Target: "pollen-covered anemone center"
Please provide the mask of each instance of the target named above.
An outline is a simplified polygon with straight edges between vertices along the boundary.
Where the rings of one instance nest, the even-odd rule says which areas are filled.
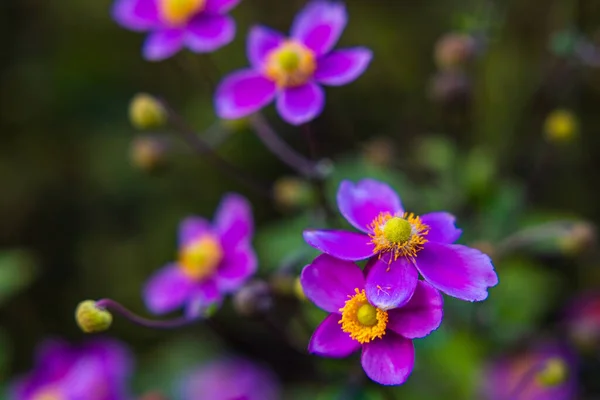
[[[159,0],[159,10],[164,21],[171,25],[176,26],[182,25],[186,23],[197,13],[203,10],[205,6],[206,0]]]
[[[281,88],[301,86],[311,78],[316,68],[316,62],[314,53],[304,45],[295,41],[289,40],[284,42],[279,46],[268,53],[266,59],[266,73],[267,77],[274,81]]]
[[[384,211],[377,216],[370,226],[373,232],[370,236],[372,241],[375,245],[374,254],[379,253],[392,252],[393,256],[390,261],[395,260],[400,257],[407,257],[414,258],[419,251],[422,250],[423,246],[427,241],[425,237],[428,233],[429,227],[421,222],[420,218],[411,213],[404,213],[403,217],[394,216]]]
[[[31,400],[61,400],[65,399],[60,390],[53,386],[47,386],[43,387],[33,394]]]
[[[351,296],[346,302],[344,307],[339,310],[342,314],[339,324],[342,325],[341,329],[349,334],[351,338],[361,343],[367,343],[377,338],[385,336],[388,319],[387,311],[382,310],[375,307],[369,303],[364,290],[355,289],[355,295]]]
[[[212,275],[217,268],[223,257],[223,251],[219,240],[211,235],[205,235],[186,245],[181,249],[179,257],[179,264],[186,275],[195,280],[200,281]]]

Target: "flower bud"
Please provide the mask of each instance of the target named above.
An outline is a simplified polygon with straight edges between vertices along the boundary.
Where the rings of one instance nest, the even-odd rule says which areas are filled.
[[[85,333],[95,333],[105,331],[109,329],[112,323],[112,315],[106,310],[97,307],[95,301],[91,300],[87,300],[80,303],[77,307],[75,314],[77,324]]]
[[[131,163],[136,167],[146,172],[155,172],[166,165],[166,155],[168,154],[169,146],[166,140],[153,136],[146,135],[134,138],[131,143],[130,154]]]
[[[296,177],[282,177],[276,181],[273,187],[273,193],[276,204],[285,210],[297,209],[311,205],[314,201],[314,193],[310,184],[306,181]]]
[[[458,33],[447,33],[438,40],[435,46],[434,57],[437,67],[441,70],[457,69],[463,67],[472,60],[475,54],[476,46],[475,39],[470,35]]]
[[[558,357],[554,357],[547,360],[542,370],[536,374],[536,381],[541,385],[545,387],[553,387],[565,382],[568,376],[568,367],[564,360]]]
[[[253,316],[263,314],[272,308],[273,304],[273,300],[269,286],[265,281],[259,280],[253,280],[248,283],[239,290],[233,297],[233,303],[234,307],[239,314],[247,316]]]
[[[244,117],[237,119],[229,119],[231,120],[224,119],[220,121],[222,127],[232,132],[241,132],[246,130],[250,125],[250,117]]]
[[[578,135],[578,121],[576,116],[571,111],[563,109],[557,109],[548,114],[544,124],[544,130],[546,137],[550,142],[561,143],[572,141]]]
[[[570,255],[575,255],[580,253],[591,247],[596,242],[596,229],[591,223],[585,222],[578,222],[563,236],[559,240],[558,244],[563,253]]]
[[[139,129],[149,129],[158,128],[162,126],[166,123],[167,117],[165,109],[159,101],[151,95],[144,93],[139,93],[131,100],[129,108],[129,118],[133,126]]]

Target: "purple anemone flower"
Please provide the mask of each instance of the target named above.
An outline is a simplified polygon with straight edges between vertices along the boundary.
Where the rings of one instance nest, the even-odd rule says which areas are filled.
[[[73,346],[59,340],[47,340],[40,345],[36,351],[36,360],[34,369],[30,372],[16,381],[10,390],[10,398],[14,400],[60,399],[95,400],[117,400],[130,399],[128,388],[128,380],[132,371],[132,357],[128,349],[118,341],[105,339],[96,339],[79,346]]]
[[[296,17],[292,26],[289,38],[274,30],[260,26],[253,27],[248,36],[247,53],[251,68],[234,72],[223,80],[217,89],[215,97],[216,111],[219,117],[226,119],[238,119],[257,111],[277,98],[276,105],[279,114],[289,123],[297,125],[310,121],[320,114],[324,106],[324,92],[320,85],[339,86],[347,84],[358,78],[366,69],[372,59],[372,51],[363,47],[331,51],[347,24],[347,14],[344,4],[325,1],[312,1]]]
[[[391,293],[399,292],[403,295],[410,297],[411,291],[417,284],[419,271],[425,280],[437,289],[449,295],[463,300],[474,301],[484,300],[488,296],[487,288],[494,286],[499,282],[489,257],[478,250],[466,246],[453,244],[463,232],[455,227],[455,217],[446,212],[436,212],[425,214],[420,217],[410,213],[406,213],[396,192],[385,183],[369,179],[365,179],[355,183],[346,180],[341,183],[337,193],[337,201],[340,212],[350,224],[363,233],[335,230],[304,230],[304,237],[307,243],[325,253],[341,259],[354,261],[375,257],[371,273],[378,274],[383,281],[388,282],[389,270],[402,278],[395,284],[390,281]]]
[[[149,310],[156,314],[161,314],[169,312],[185,306],[187,316],[191,318],[197,317],[210,306],[221,302],[224,295],[235,291],[250,277],[256,272],[257,260],[251,241],[253,230],[253,223],[250,205],[246,199],[236,194],[228,194],[222,199],[212,224],[202,217],[188,217],[181,222],[179,229],[179,249],[178,260],[168,264],[153,275],[147,283],[144,292],[144,300]]]
[[[555,343],[546,343],[513,356],[503,357],[493,362],[486,370],[484,384],[482,389],[481,398],[488,400],[503,400],[508,399],[531,400],[571,400],[577,398],[577,363],[573,352],[565,346]],[[551,374],[549,383],[544,383],[544,374]]]
[[[156,61],[165,59],[175,54],[184,46],[197,53],[206,53],[214,51],[232,41],[235,35],[235,24],[232,18],[225,14],[238,4],[240,0],[116,0],[112,11],[113,17],[121,26],[134,31],[148,31],[149,35],[146,40],[143,47],[143,55],[147,60]]]
[[[206,399],[215,400],[275,400],[280,399],[280,384],[276,376],[270,369],[246,359],[235,357],[229,357],[212,361],[190,372],[184,379],[182,387],[182,398],[186,400]]]
[[[331,313],[319,326],[314,333],[309,344],[309,351],[314,354],[337,358],[345,357],[362,348],[361,364],[366,374],[374,381],[384,385],[399,385],[405,382],[413,369],[415,354],[412,339],[425,337],[440,326],[443,315],[443,300],[441,294],[429,284],[423,281],[419,281],[410,300],[399,308],[389,308],[392,295],[384,282],[373,287],[368,284],[374,277],[372,268],[367,274],[366,280],[362,270],[353,262],[340,260],[324,254],[317,258],[302,271],[301,282],[305,295],[320,308]],[[390,276],[395,274],[392,270]]]

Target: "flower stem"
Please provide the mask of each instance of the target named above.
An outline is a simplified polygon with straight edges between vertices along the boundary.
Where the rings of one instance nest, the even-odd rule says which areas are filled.
[[[515,387],[507,398],[507,400],[520,400],[520,396],[524,393],[528,386],[536,377],[539,372],[543,370],[546,364],[545,361],[537,363],[526,372],[518,382]]]
[[[203,140],[195,132],[180,115],[175,112],[165,101],[162,101],[163,107],[167,112],[168,118],[171,124],[180,135],[197,154],[204,156],[216,167],[221,169],[240,182],[246,185],[257,193],[269,198],[271,197],[271,191],[262,183],[256,180],[256,179],[227,161],[220,156]]]
[[[96,305],[98,308],[105,309],[118,314],[124,317],[135,324],[149,328],[160,329],[173,329],[183,327],[199,321],[198,317],[197,319],[182,317],[170,320],[153,320],[142,317],[136,314],[114,300],[106,298],[106,299],[97,300]]]
[[[309,160],[297,152],[285,143],[276,133],[261,114],[257,113],[250,118],[251,123],[258,137],[269,150],[283,162],[304,176],[311,178],[320,175],[319,172],[318,164]]]

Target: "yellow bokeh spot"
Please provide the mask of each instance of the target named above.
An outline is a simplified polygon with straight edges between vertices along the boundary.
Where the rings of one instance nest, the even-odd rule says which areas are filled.
[[[565,361],[558,357],[547,359],[545,366],[536,376],[536,379],[539,384],[545,387],[553,387],[565,382],[568,376],[568,367]]]
[[[159,0],[160,10],[162,16],[165,21],[174,26],[182,25],[186,23],[196,14],[204,9],[206,0]]]
[[[290,40],[283,43],[268,54],[266,58],[266,75],[272,80],[281,88],[301,86],[311,78],[316,68],[316,59],[314,53],[304,45],[295,41]]]
[[[355,289],[355,295],[351,296],[346,302],[344,307],[340,309],[342,316],[339,322],[343,331],[348,333],[352,339],[356,340],[361,343],[367,343],[377,338],[381,338],[385,335],[388,319],[387,311],[379,309],[371,305],[368,301],[364,290]]]
[[[132,125],[139,129],[149,129],[158,128],[164,125],[167,119],[166,111],[160,102],[154,97],[145,93],[138,93],[131,101],[129,107],[129,118]]]
[[[179,263],[186,275],[195,280],[200,281],[208,277],[213,275],[217,268],[223,257],[223,251],[219,240],[211,235],[204,235],[198,239],[184,246],[180,252],[179,257]]]
[[[544,128],[546,137],[553,142],[567,142],[572,140],[578,133],[578,121],[576,116],[571,111],[563,109],[558,109],[550,113],[545,120],[545,126]]]
[[[421,222],[420,218],[411,213],[406,213],[401,217],[393,216],[387,212],[383,212],[377,216],[370,226],[373,231],[370,235],[373,245],[375,243],[374,254],[386,252],[391,252],[394,260],[400,257],[415,257],[427,241],[425,237],[428,233],[429,227]]]

